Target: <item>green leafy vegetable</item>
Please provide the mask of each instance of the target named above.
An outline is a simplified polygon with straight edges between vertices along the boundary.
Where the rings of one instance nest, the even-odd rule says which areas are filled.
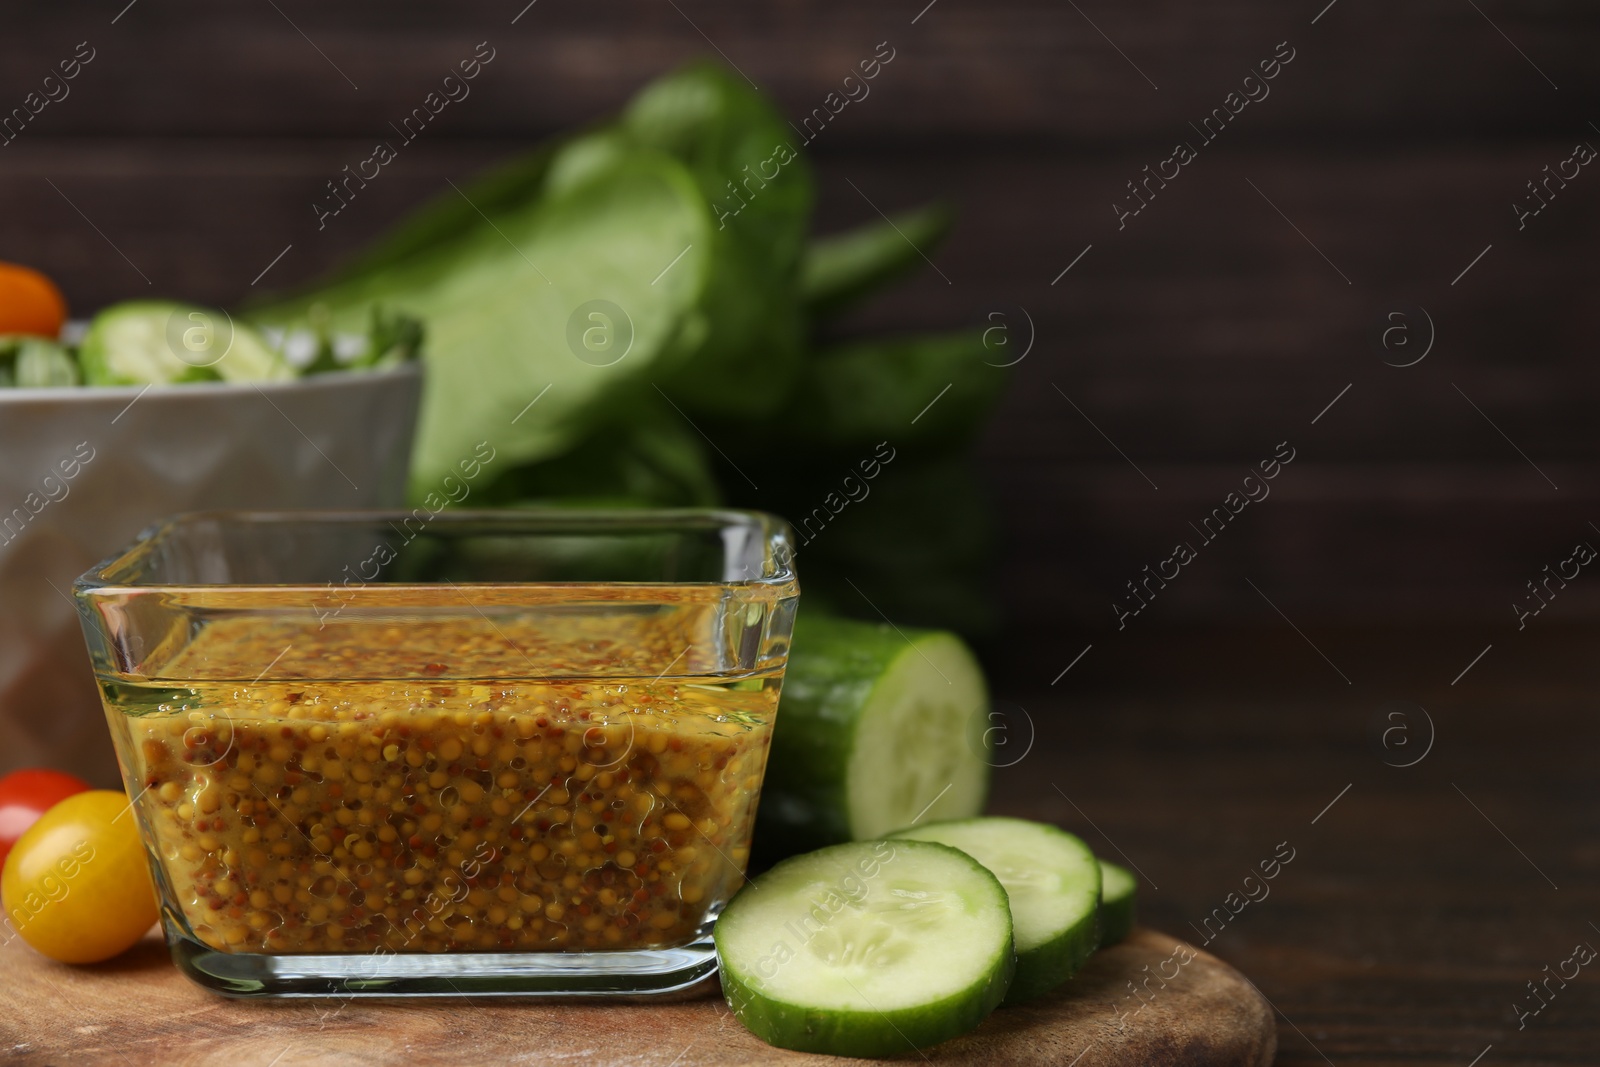
[[[994,528],[987,497],[967,457],[957,455],[919,460],[907,453],[884,465],[865,497],[852,502],[840,488],[841,478],[853,471],[840,454],[766,472],[762,484],[776,489],[752,495],[756,505],[786,516],[795,527],[799,561],[809,598],[826,600],[843,613],[875,622],[887,617],[908,624],[949,628],[968,635],[989,634],[998,619],[985,591],[995,553]]]
[[[256,320],[290,326],[324,310],[335,327],[359,322],[380,302],[426,322],[430,371],[413,466],[413,485],[431,487],[485,439],[512,464],[552,458],[641,400],[666,367],[704,285],[711,219],[684,167],[655,151],[632,149],[553,196],[535,198],[485,226],[307,297],[257,313]],[[661,271],[682,253],[682,259],[663,276]]]
[[[817,317],[836,315],[896,279],[918,268],[949,231],[953,215],[945,205],[934,204],[841,234],[813,240],[802,261],[801,288],[807,309]]]
[[[325,285],[332,285],[386,268],[456,240],[465,231],[483,227],[485,215],[495,216],[527,202],[541,191],[555,145],[549,145],[490,170],[460,188],[450,187],[413,213],[323,281]]]
[[[823,350],[809,359],[779,420],[790,439],[838,447],[865,446],[890,438],[896,446],[921,445],[942,451],[964,448],[1000,395],[1007,378],[988,362],[981,332],[895,337],[846,343]]]
[[[721,496],[707,460],[705,442],[667,404],[645,405],[626,421],[601,427],[570,450],[547,461],[519,466],[494,482],[480,500],[483,505],[512,505],[531,500],[555,501],[576,506],[709,506],[721,503]]]
[[[798,369],[803,333],[796,283],[813,200],[811,170],[794,145],[793,130],[766,100],[725,68],[700,62],[661,79],[644,89],[622,114],[621,129],[636,142],[666,151],[688,166],[716,219],[707,291],[702,306],[707,331],[694,340],[694,353],[669,384],[688,410],[759,415],[773,411],[783,400]]]
[[[420,354],[423,338],[423,326],[417,319],[401,314],[392,314],[376,304],[370,309],[369,326],[365,332],[335,332],[327,307],[318,305],[311,309],[305,326],[290,330],[270,326],[263,332],[274,350],[292,354],[303,363],[302,372],[307,375],[344,370],[383,369],[415,358]]]
[[[712,63],[696,63],[651,82],[611,121],[588,127],[445,190],[317,287],[256,309],[252,322],[316,338],[316,368],[333,360],[328,348],[379,310],[426,323],[428,373],[412,488],[419,497],[480,441],[490,441],[502,459],[473,502],[764,506],[824,532],[804,549],[808,594],[875,618],[850,583],[871,583],[874,601],[914,622],[980,633],[993,618],[981,588],[989,520],[965,453],[1007,381],[976,333],[855,339],[819,347],[814,326],[918,267],[950,227],[950,211],[936,204],[809,243],[814,178],[790,124],[737,74]],[[836,513],[838,481],[882,443],[900,456],[872,485],[872,497]]]

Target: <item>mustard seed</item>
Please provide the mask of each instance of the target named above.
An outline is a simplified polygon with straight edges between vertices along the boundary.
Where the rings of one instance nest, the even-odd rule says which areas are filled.
[[[670,662],[688,642],[670,621],[636,621],[624,636],[614,618],[563,617],[559,627],[531,615],[484,625],[461,619],[418,620],[399,627],[359,620],[328,625],[219,619],[205,626],[172,664],[173,677],[194,676],[192,699],[169,714],[114,715],[121,750],[150,788],[136,802],[162,857],[174,904],[197,938],[220,951],[280,953],[350,952],[583,951],[665,947],[693,939],[741,881],[777,696],[776,682],[739,690],[658,681],[648,664]],[[529,656],[548,666],[550,677],[581,678],[627,662],[641,666],[636,681],[552,682],[526,678]],[[338,664],[349,677],[391,681],[325,681],[308,675],[308,657]],[[692,650],[682,662],[688,675],[714,673]],[[275,666],[256,682],[207,683],[203,677],[252,678],[268,662]],[[449,675],[482,670],[478,681],[459,681]]]

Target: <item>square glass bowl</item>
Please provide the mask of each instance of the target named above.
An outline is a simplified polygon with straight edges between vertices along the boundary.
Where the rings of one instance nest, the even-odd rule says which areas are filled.
[[[429,512],[221,513],[180,516],[159,525],[75,583],[76,598],[123,776],[149,853],[166,933],[178,966],[203,986],[234,996],[464,995],[665,996],[683,993],[716,969],[710,927],[743,878],[798,597],[788,529],[772,516],[730,510]]]

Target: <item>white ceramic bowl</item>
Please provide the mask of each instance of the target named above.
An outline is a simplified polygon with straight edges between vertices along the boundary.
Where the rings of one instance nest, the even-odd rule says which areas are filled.
[[[70,771],[105,786],[119,779],[70,588],[75,579],[154,521],[175,512],[206,509],[334,509],[396,506],[402,502],[423,377],[418,364],[378,373],[338,372],[288,382],[256,384],[201,383],[167,387],[0,389],[0,773],[35,764]]]

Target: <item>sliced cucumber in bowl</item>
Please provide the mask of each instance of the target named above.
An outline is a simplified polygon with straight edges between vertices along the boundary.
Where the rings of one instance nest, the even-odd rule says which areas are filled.
[[[782,1048],[837,1055],[879,1057],[919,1051],[973,1029],[1005,996],[1016,964],[1006,892],[993,874],[964,852],[936,843],[906,839],[845,843],[786,860],[761,875],[737,894],[715,924],[715,939],[724,994],[737,1019],[764,1041]]]
[[[895,833],[888,839],[932,841],[962,850],[991,871],[1006,889],[1012,918],[1018,959],[1016,975],[1004,1002],[1008,1005],[1024,1002],[1054,989],[1084,965],[1100,944],[1101,866],[1082,839],[1051,825],[1016,818],[986,817],[922,825]]]
[[[202,381],[273,381],[293,379],[294,371],[256,329],[221,312],[194,305],[155,300],[127,301],[101,310],[91,323],[78,352],[85,382],[90,385],[169,384]]]

